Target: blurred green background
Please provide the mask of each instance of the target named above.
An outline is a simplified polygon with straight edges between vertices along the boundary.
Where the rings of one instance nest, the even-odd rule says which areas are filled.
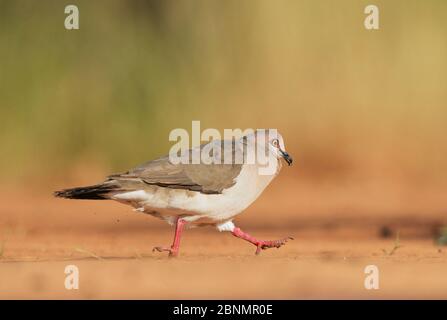
[[[3,184],[31,179],[65,179],[79,165],[107,172],[120,171],[167,152],[169,148],[168,134],[174,127],[190,129],[192,120],[202,120],[202,128],[278,128],[297,164],[293,172],[322,179],[368,178],[397,179],[411,183],[445,183],[447,175],[447,2],[438,0],[350,1],[309,0],[179,1],[58,1],[0,0],[0,172]],[[370,31],[363,27],[365,5],[374,3],[380,7],[380,30]],[[75,3],[80,11],[80,30],[70,31],[64,29],[64,7]]]

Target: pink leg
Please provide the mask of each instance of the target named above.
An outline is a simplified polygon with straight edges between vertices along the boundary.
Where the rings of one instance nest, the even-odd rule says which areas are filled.
[[[263,250],[270,248],[274,248],[274,247],[278,248],[285,244],[288,240],[293,240],[293,238],[292,237],[288,237],[278,240],[269,241],[259,240],[244,232],[239,228],[236,227],[232,232],[233,235],[237,237],[247,241],[257,246],[256,255],[258,255],[262,249]]]
[[[174,238],[173,243],[170,248],[158,246],[153,248],[153,251],[163,252],[164,251],[168,251],[170,257],[175,257],[178,255],[180,243],[181,236],[183,229],[183,228],[186,223],[186,221],[180,218],[178,218],[176,222],[176,226]]]

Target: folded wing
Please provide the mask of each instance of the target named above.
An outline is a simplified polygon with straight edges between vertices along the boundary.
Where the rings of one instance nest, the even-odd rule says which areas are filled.
[[[242,164],[234,162],[236,150],[240,147],[233,142],[222,141],[213,141],[212,144],[221,143],[220,148],[208,148],[205,150],[210,150],[210,156],[214,158],[215,162],[210,164],[174,164],[170,161],[168,156],[149,161],[125,173],[108,176],[110,180],[124,181],[125,180],[139,180],[145,184],[176,189],[184,189],[209,194],[219,194],[232,186],[236,183],[236,179],[242,168]],[[201,151],[208,145],[203,145],[195,149],[189,150],[190,155],[194,152]],[[224,164],[224,156],[231,157],[232,161],[228,164]],[[228,143],[232,143],[229,148],[224,148]]]

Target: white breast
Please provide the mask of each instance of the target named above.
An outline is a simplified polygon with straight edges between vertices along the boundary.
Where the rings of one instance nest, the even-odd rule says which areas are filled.
[[[113,198],[121,202],[129,202],[141,211],[149,213],[158,212],[154,214],[171,222],[172,218],[180,214],[186,215],[185,219],[190,221],[205,220],[208,222],[218,222],[228,220],[241,212],[257,199],[262,192],[277,174],[280,168],[275,160],[276,172],[274,175],[261,175],[259,174],[257,165],[244,165],[239,175],[236,179],[236,183],[230,188],[226,189],[220,194],[206,194],[184,190],[155,187],[153,192],[140,190],[115,195]]]

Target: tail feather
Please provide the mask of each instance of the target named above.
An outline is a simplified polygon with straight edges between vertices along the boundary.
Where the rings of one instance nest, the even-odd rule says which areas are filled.
[[[54,192],[54,196],[63,198],[72,199],[79,199],[100,200],[109,199],[110,192],[117,191],[121,188],[118,184],[114,183],[104,183],[101,184],[83,187],[79,187],[67,189],[62,190]]]

